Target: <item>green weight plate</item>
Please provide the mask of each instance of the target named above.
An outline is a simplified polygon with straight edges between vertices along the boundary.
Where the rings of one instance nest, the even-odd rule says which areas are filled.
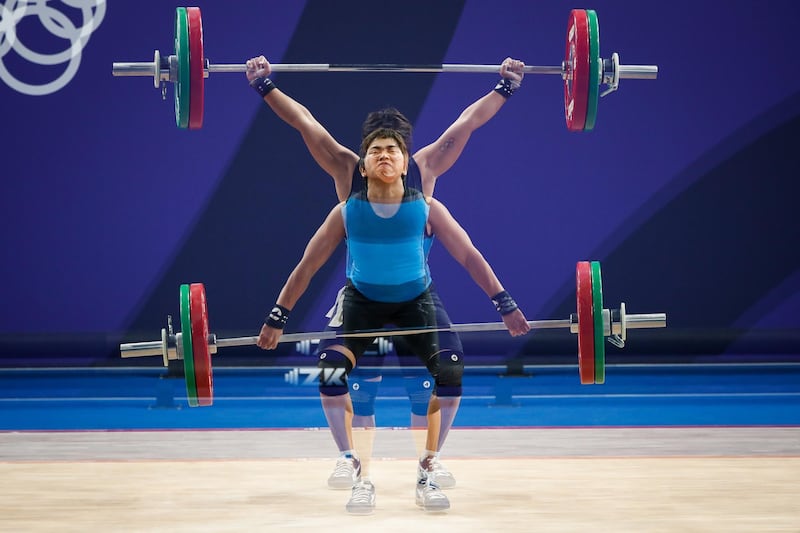
[[[192,339],[191,305],[190,298],[190,287],[187,283],[180,286],[180,312],[182,339],[184,370],[188,402],[190,406],[195,407],[199,405],[198,400],[194,362],[194,355]]]
[[[603,384],[605,379],[605,340],[603,318],[603,305],[602,288],[601,269],[599,261],[591,261],[592,290],[592,301],[594,332],[594,383],[599,384]]]
[[[596,121],[599,99],[599,88],[602,78],[599,43],[599,28],[597,16],[595,10],[586,10],[588,20],[589,38],[589,69],[588,92],[587,110],[586,119],[584,126],[584,131],[589,131],[593,129]]]
[[[175,55],[177,59],[177,70],[174,88],[174,94],[176,125],[181,128],[188,128],[190,113],[190,56],[189,37],[188,18],[186,8],[176,7],[174,43],[175,47]]]
[[[594,384],[595,375],[594,368],[594,326],[592,316],[592,280],[590,262],[582,261],[576,264],[576,296],[578,327],[578,352],[580,383],[584,385]]]

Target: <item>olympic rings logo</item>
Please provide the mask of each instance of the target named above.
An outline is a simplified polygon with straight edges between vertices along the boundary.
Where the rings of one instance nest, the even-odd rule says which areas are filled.
[[[54,93],[68,84],[75,75],[79,66],[83,49],[88,42],[91,35],[101,24],[106,12],[106,0],[60,0],[68,7],[80,10],[81,24],[79,28],[67,14],[49,5],[47,0],[7,0],[4,5],[0,5],[0,78],[11,88],[21,93],[34,96],[41,96]],[[70,47],[58,53],[47,54],[36,52],[24,44],[17,33],[17,27],[21,20],[29,15],[36,15],[44,28],[57,38],[69,41]],[[3,61],[11,50],[20,57],[34,64],[50,66],[68,63],[62,74],[54,80],[40,85],[30,84],[19,80],[11,74]]]

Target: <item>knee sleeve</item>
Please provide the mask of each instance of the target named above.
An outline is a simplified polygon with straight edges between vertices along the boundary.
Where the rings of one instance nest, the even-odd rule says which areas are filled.
[[[411,410],[413,414],[423,416],[427,415],[428,405],[433,388],[432,378],[426,375],[425,376],[405,377],[404,382],[411,404]]]
[[[432,364],[429,368],[431,373],[435,378],[437,396],[461,396],[462,392],[462,380],[464,369],[463,354],[450,350],[442,350],[434,356]]]
[[[378,389],[381,381],[367,381],[363,376],[352,374],[348,382],[352,402],[355,416],[370,416],[375,414],[375,401]]]
[[[336,349],[330,348],[319,352],[318,368],[320,368],[319,383],[319,389],[321,393],[330,396],[340,396],[348,393],[347,376],[353,367],[349,359],[341,352]]]

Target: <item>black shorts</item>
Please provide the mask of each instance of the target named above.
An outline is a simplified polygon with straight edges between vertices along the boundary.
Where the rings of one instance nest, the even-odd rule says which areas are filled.
[[[463,347],[458,333],[451,331],[438,332],[439,350],[448,350],[456,353],[463,354]],[[437,327],[446,328],[452,325],[451,320],[445,309],[440,297],[434,286],[430,285],[429,291],[435,307]],[[413,354],[405,336],[397,336],[392,337],[394,347],[402,365],[407,358]]]
[[[438,328],[436,308],[430,291],[426,290],[414,299],[404,302],[380,302],[368,299],[349,282],[344,290],[342,332],[379,330],[390,325],[400,329]],[[439,351],[438,331],[408,335],[404,335],[406,344],[422,363],[427,366],[430,357]],[[344,346],[351,350],[357,360],[380,333],[376,332],[375,336],[359,337],[346,337],[343,341]]]

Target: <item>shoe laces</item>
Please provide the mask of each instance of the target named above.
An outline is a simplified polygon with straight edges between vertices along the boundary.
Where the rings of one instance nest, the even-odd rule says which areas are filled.
[[[430,471],[436,473],[443,473],[448,471],[440,461],[438,457],[433,457],[429,463],[430,467]]]
[[[353,487],[351,499],[351,503],[363,503],[367,504],[371,502],[372,494],[374,491],[374,487],[371,482],[359,481]]]
[[[442,465],[437,456],[430,456],[419,463],[419,477],[422,479],[434,479],[438,475],[443,475],[447,476],[450,475],[446,468]]]
[[[333,475],[336,477],[352,477],[355,469],[352,458],[341,457],[337,460]]]
[[[426,499],[446,499],[446,496],[437,483],[434,482],[433,476],[429,476],[426,480],[420,482],[420,486],[422,493]]]

